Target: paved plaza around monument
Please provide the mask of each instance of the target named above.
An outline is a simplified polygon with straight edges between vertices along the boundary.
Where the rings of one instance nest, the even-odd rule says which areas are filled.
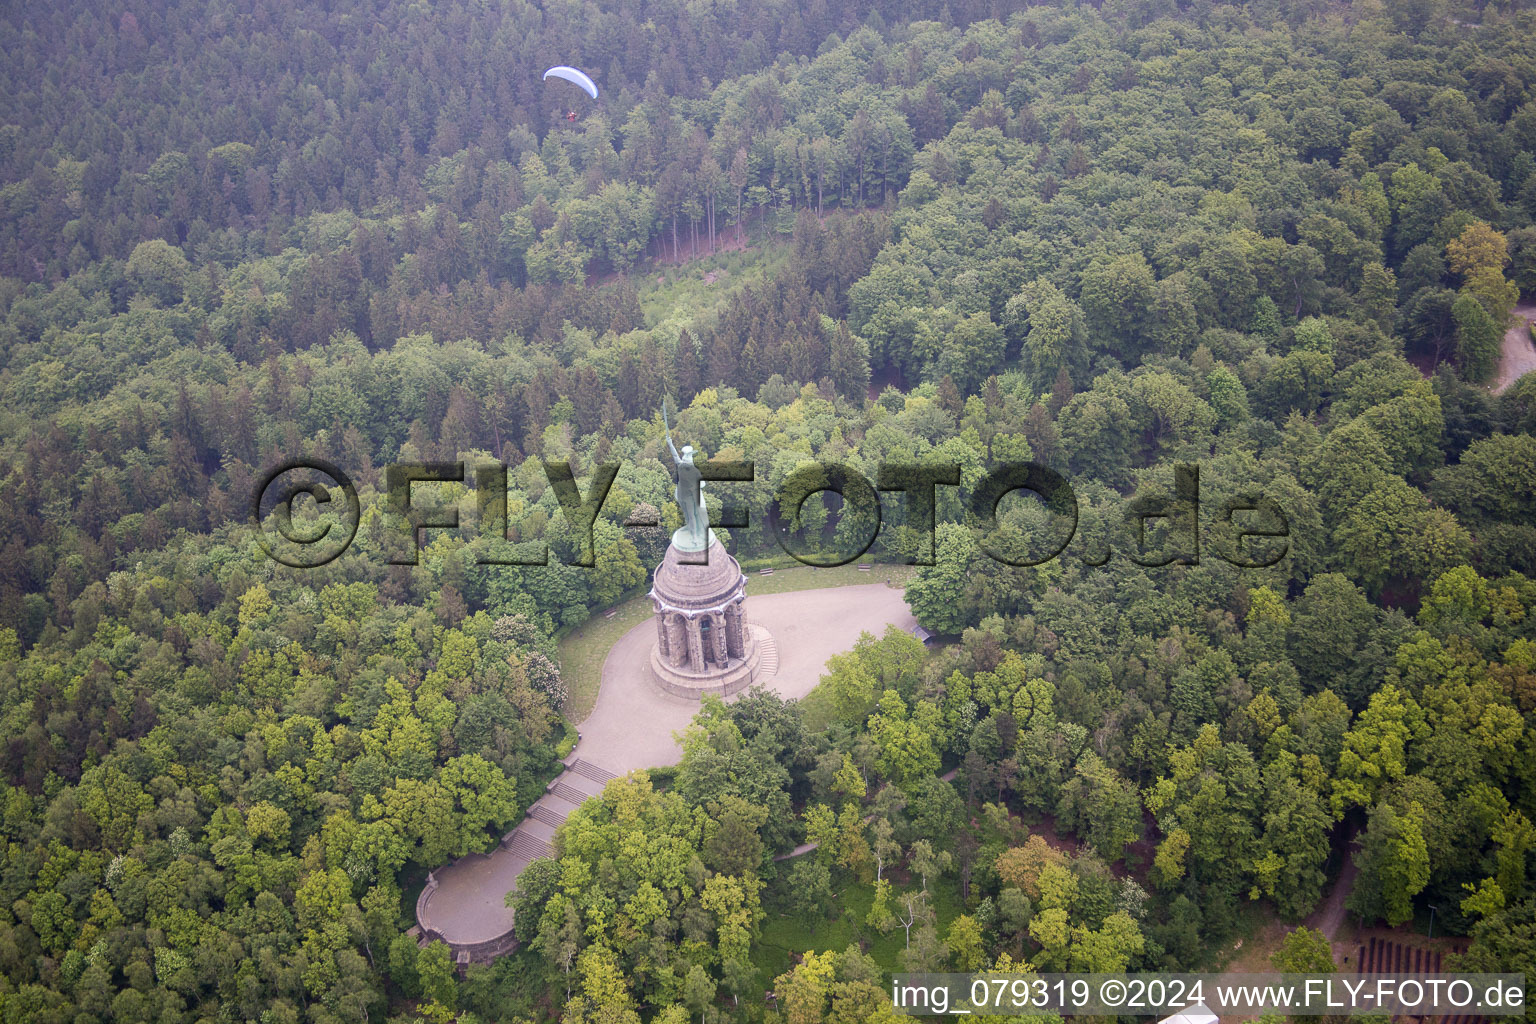
[[[777,649],[778,669],[762,685],[788,699],[802,698],[816,686],[830,656],[852,647],[863,630],[879,636],[890,623],[906,629],[917,626],[899,588],[877,583],[749,597],[747,620],[767,628]],[[648,622],[630,631],[612,648],[604,665],[600,695],[592,715],[581,724],[577,756],[619,776],[637,769],[677,763],[682,753],[672,733],[685,729],[700,706],[698,701],[669,696],[653,685],[644,670],[655,637],[655,626]]]
[[[682,754],[674,734],[687,728],[700,703],[663,692],[651,677],[648,665],[657,630],[649,619],[630,630],[612,647],[603,666],[600,692],[594,712],[579,726],[580,740],[568,762],[573,768],[561,776],[505,841],[488,855],[473,855],[440,868],[418,904],[418,920],[427,936],[443,938],[460,951],[473,946],[472,959],[480,960],[500,952],[512,925],[512,914],[503,899],[529,861],[547,852],[557,824],[586,796],[599,794],[605,779],[639,769],[675,764]],[[761,685],[789,699],[802,698],[816,686],[830,656],[851,648],[863,631],[879,636],[891,624],[907,630],[917,627],[900,588],[879,583],[750,596],[746,618],[766,631],[776,652],[777,669]]]

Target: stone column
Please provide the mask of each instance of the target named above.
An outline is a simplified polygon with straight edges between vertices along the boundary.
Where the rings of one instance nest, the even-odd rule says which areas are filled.
[[[670,657],[669,637],[666,622],[667,613],[658,606],[655,610],[655,615],[657,631],[657,649],[663,661],[669,661]]]
[[[687,631],[689,658],[688,656],[689,668],[695,672],[703,672],[705,667],[705,659],[702,636],[701,621],[696,618],[689,618],[686,625]]]
[[[742,616],[742,606],[740,601],[735,601],[726,608],[725,617],[727,649],[730,658],[743,658],[745,649],[744,636],[744,626]]]
[[[669,657],[667,663],[674,666],[680,666],[687,659],[687,644],[684,619],[680,614],[673,612],[668,612],[665,616],[668,639]]]
[[[724,666],[728,660],[728,633],[725,623],[725,616],[721,613],[711,613],[711,632],[714,650],[714,660],[719,665]]]

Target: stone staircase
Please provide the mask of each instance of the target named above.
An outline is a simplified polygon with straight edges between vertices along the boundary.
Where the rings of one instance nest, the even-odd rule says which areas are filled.
[[[530,861],[550,856],[554,853],[553,846],[547,840],[535,837],[527,833],[522,824],[504,839],[503,845],[510,851]]]
[[[586,800],[601,793],[606,784],[618,776],[579,757],[566,764],[566,770],[548,785],[546,793],[528,809],[525,819],[504,836],[501,845],[526,865],[533,860],[553,856],[555,832],[574,809]]]
[[[567,815],[576,807],[593,795],[582,791],[564,782],[562,777],[549,785],[548,793],[572,806],[565,811]]]
[[[773,677],[777,672],[779,661],[778,649],[776,641],[768,631],[755,623],[751,624],[757,628],[757,641],[760,651],[758,668],[753,678],[754,683],[763,682]]]
[[[567,765],[567,771],[581,776],[591,781],[604,785],[616,778],[615,774],[578,757]]]
[[[565,820],[565,816],[556,811],[541,800],[530,808],[528,812],[528,817],[556,827]]]

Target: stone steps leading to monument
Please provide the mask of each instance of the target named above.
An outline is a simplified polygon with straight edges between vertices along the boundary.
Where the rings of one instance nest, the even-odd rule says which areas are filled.
[[[553,852],[553,846],[546,840],[527,834],[523,828],[519,827],[505,844],[510,851],[527,857],[531,860],[551,856]]]
[[[562,781],[558,780],[549,787],[548,792],[552,795],[576,807],[585,802],[591,795],[576,789]]]
[[[536,839],[541,840],[552,845],[556,829],[551,825],[543,821],[529,817],[520,824],[517,831]]]
[[[537,820],[554,827],[558,827],[565,819],[569,812],[562,814],[552,806],[541,801],[530,807],[528,813],[528,817]]]
[[[758,635],[758,643],[760,652],[758,669],[754,676],[754,682],[759,682],[770,678],[775,675],[778,667],[778,653],[776,640],[764,630]]]
[[[556,782],[565,784],[574,789],[585,794],[589,797],[601,795],[606,787],[606,781],[601,782],[567,770],[557,777]]]
[[[603,785],[617,777],[615,774],[578,757],[567,765],[567,770],[571,772]]]

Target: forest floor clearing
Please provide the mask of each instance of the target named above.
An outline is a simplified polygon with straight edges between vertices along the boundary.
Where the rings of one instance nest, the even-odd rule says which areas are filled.
[[[1244,973],[1270,973],[1275,971],[1270,958],[1279,948],[1285,936],[1297,926],[1282,921],[1268,906],[1250,908],[1253,915],[1251,928],[1233,943],[1224,953],[1225,962],[1219,967],[1219,973],[1225,974]]]
[[[670,243],[663,246],[653,242],[643,260],[624,274],[617,270],[587,271],[584,280],[584,287],[591,289],[613,284],[628,275],[633,275],[638,284],[643,284],[654,276],[658,285],[665,283],[667,268],[686,273],[683,268],[702,260],[707,260],[729,252],[743,253],[753,245],[750,237],[738,238],[733,228],[717,233],[714,245],[710,248],[707,236],[700,239],[696,245],[680,238],[677,258],[673,258]],[[709,271],[704,274],[706,284],[723,275],[722,271]]]
[[[1280,920],[1271,904],[1250,904],[1244,912],[1249,925],[1240,938],[1236,939],[1221,955],[1213,972],[1221,975],[1244,974],[1269,974],[1277,971],[1271,958],[1279,951],[1286,936],[1299,925]],[[1258,1014],[1231,1014],[1219,1017],[1221,1024],[1230,1024],[1258,1019]],[[1335,960],[1341,972],[1352,971],[1338,957],[1338,951],[1335,947]]]
[[[1493,385],[1494,394],[1501,394],[1525,373],[1536,371],[1536,345],[1530,333],[1532,321],[1536,319],[1536,302],[1525,302],[1517,305],[1514,310],[1514,322],[1505,333],[1498,372]]]
[[[667,325],[669,333],[712,321],[712,315],[734,291],[745,285],[762,286],[782,268],[792,252],[792,246],[787,239],[781,241],[774,239],[740,248],[719,251],[683,264],[652,264],[636,271],[633,278],[645,324],[650,330]]]
[[[874,884],[850,883],[836,893],[836,913],[825,919],[812,921],[769,903],[765,904],[767,916],[753,950],[753,960],[758,969],[758,979],[765,989],[771,990],[775,979],[792,968],[795,957],[811,952],[843,951],[850,945],[867,945],[866,951],[884,971],[894,973],[901,970],[900,954],[906,947],[905,929],[899,925],[882,934],[868,925],[865,920],[873,903]],[[963,912],[956,879],[951,875],[929,880],[928,891],[939,935],[945,934],[953,920]],[[886,874],[895,889],[901,880],[887,870]],[[892,910],[898,909],[893,898]]]
[[[741,251],[753,244],[754,238],[761,239],[762,232],[748,229],[739,237],[735,226],[717,230],[712,246],[706,230],[696,241],[683,232],[679,232],[675,255],[669,231],[657,236],[648,249],[649,266],[657,269],[668,266],[677,267],[727,251]]]

